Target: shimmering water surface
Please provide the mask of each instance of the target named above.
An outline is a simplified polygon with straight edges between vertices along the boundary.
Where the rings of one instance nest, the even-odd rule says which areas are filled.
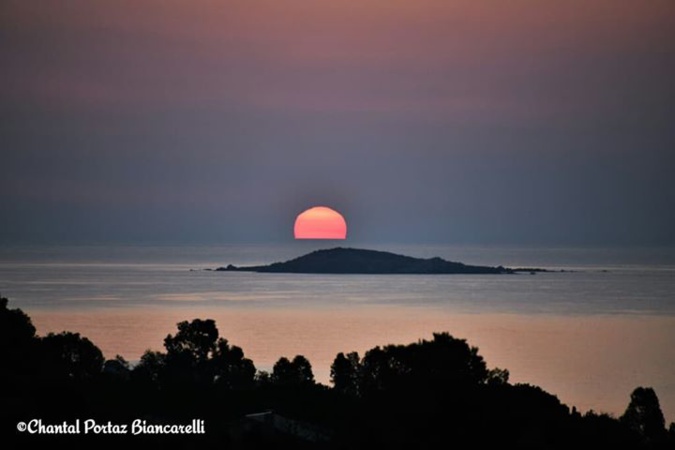
[[[473,264],[547,268],[566,272],[508,275],[365,276],[228,273],[202,270],[229,264],[259,264],[290,259],[320,247],[311,242],[272,246],[142,246],[0,247],[0,293],[31,316],[40,333],[65,330],[77,331],[93,340],[109,358],[117,354],[136,361],[145,349],[161,349],[163,336],[174,331],[176,322],[198,317],[215,319],[223,337],[242,347],[258,368],[269,369],[280,356],[305,355],[311,360],[317,379],[328,384],[329,366],[337,351],[364,351],[376,345],[411,342],[445,330],[477,346],[489,365],[509,368],[512,382],[527,382],[539,385],[581,411],[592,409],[620,415],[626,407],[631,390],[638,385],[655,387],[667,420],[675,421],[675,249],[659,248],[606,249],[358,245],[420,257],[440,256],[446,259]]]

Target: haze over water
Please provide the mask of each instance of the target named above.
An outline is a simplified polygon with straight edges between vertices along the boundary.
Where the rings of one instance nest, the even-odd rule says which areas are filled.
[[[109,359],[119,354],[134,362],[147,349],[161,350],[163,337],[174,332],[177,321],[199,318],[214,318],[222,336],[245,351],[259,369],[269,370],[279,357],[303,354],[311,361],[318,381],[328,384],[330,363],[338,352],[364,351],[376,345],[407,343],[430,337],[432,332],[446,331],[478,347],[490,367],[509,368],[512,382],[535,383],[581,411],[592,409],[620,415],[628,403],[630,391],[639,385],[655,387],[668,422],[675,418],[675,254],[673,248],[572,248],[357,245],[420,257],[438,256],[463,263],[561,269],[567,272],[511,275],[374,276],[225,273],[200,270],[230,264],[261,264],[285,260],[331,244],[295,243],[287,245],[179,246],[105,246],[35,247],[5,246],[0,249],[0,293],[31,316],[40,334],[65,330],[79,332],[93,340]]]

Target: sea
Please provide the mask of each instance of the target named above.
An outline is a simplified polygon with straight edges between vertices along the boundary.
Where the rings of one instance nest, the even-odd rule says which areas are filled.
[[[591,410],[619,417],[624,412],[634,388],[647,385],[655,389],[667,422],[675,421],[675,247],[578,247],[364,244],[348,246],[387,251],[417,257],[439,257],[468,264],[547,269],[551,272],[524,272],[513,275],[320,275],[219,272],[210,269],[228,265],[256,265],[288,260],[318,249],[336,247],[336,242],[300,241],[280,244],[194,245],[0,245],[0,294],[31,317],[39,335],[67,330],[77,332],[93,341],[108,359],[120,355],[133,363],[147,350],[162,350],[163,338],[176,331],[177,322],[198,318],[215,320],[221,336],[243,349],[259,370],[270,370],[277,359],[302,354],[310,360],[317,381],[330,385],[330,364],[338,352],[364,352],[376,346],[411,343],[445,331],[477,347],[489,366],[509,369],[511,382],[538,385],[581,413]]]

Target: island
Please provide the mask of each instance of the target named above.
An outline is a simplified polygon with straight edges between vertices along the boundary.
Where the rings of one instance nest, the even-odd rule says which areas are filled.
[[[451,262],[438,257],[423,259],[382,251],[339,247],[331,249],[318,250],[291,260],[258,266],[239,267],[232,265],[215,269],[217,271],[228,271],[274,273],[323,274],[511,274],[523,271],[545,271],[545,269],[512,269],[501,266],[494,267],[486,266],[467,265],[459,262]]]

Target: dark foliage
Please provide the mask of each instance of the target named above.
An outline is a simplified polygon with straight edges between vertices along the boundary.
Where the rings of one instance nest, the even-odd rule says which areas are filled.
[[[104,362],[103,353],[88,338],[82,337],[77,333],[63,332],[58,334],[51,333],[40,339],[40,356],[45,376],[55,379],[64,378],[79,381],[90,380],[100,375]]]
[[[19,448],[65,445],[69,448],[90,448],[109,444],[137,446],[155,445],[168,448],[327,448],[334,449],[383,448],[488,447],[565,449],[569,448],[662,449],[675,448],[675,424],[667,431],[655,391],[641,386],[632,393],[629,405],[621,419],[591,412],[582,415],[561,403],[558,398],[536,386],[510,383],[507,369],[489,369],[477,348],[446,333],[433,333],[433,338],[406,345],[390,345],[372,348],[361,357],[356,353],[338,354],[331,367],[332,389],[315,382],[310,362],[303,355],[278,359],[271,374],[257,371],[240,347],[230,345],[219,333],[214,321],[197,319],[177,324],[177,333],[165,337],[165,352],[147,351],[133,369],[121,356],[104,362],[101,351],[87,338],[68,332],[37,337],[29,317],[18,309],[8,309],[6,299],[0,299],[0,358],[13,364],[2,364],[0,400],[3,436],[13,436]],[[188,423],[195,418],[205,420],[206,436],[93,436],[85,437],[31,436],[15,431],[17,421],[38,418],[54,423],[81,418],[94,418],[102,422],[128,423],[139,418],[153,423]]]
[[[343,353],[339,353],[331,366],[331,380],[336,391],[343,395],[355,397],[361,394],[361,364],[359,355],[355,352],[351,352],[346,355]]]
[[[133,371],[132,377],[140,382],[155,384],[159,386],[199,386],[207,387],[215,384],[224,389],[243,389],[253,387],[256,370],[253,362],[245,357],[241,348],[229,345],[227,340],[219,337],[219,332],[213,320],[194,319],[190,322],[184,321],[177,324],[178,332],[174,335],[169,335],[164,339],[165,353],[148,350],[143,354],[139,363]]]
[[[37,342],[35,336],[35,329],[30,318],[21,309],[8,309],[8,299],[0,296],[0,353],[2,360],[0,371],[1,376],[4,377],[23,374],[35,371],[35,359],[31,357],[37,350]]]
[[[665,420],[661,410],[658,398],[654,390],[648,387],[638,387],[631,393],[630,402],[626,410],[621,419],[631,430],[637,433],[645,444],[659,444],[665,442],[667,438],[667,432],[665,428]]]
[[[315,381],[310,362],[303,355],[298,355],[291,361],[282,356],[274,365],[270,380],[273,385],[292,388],[295,388],[314,385]]]

